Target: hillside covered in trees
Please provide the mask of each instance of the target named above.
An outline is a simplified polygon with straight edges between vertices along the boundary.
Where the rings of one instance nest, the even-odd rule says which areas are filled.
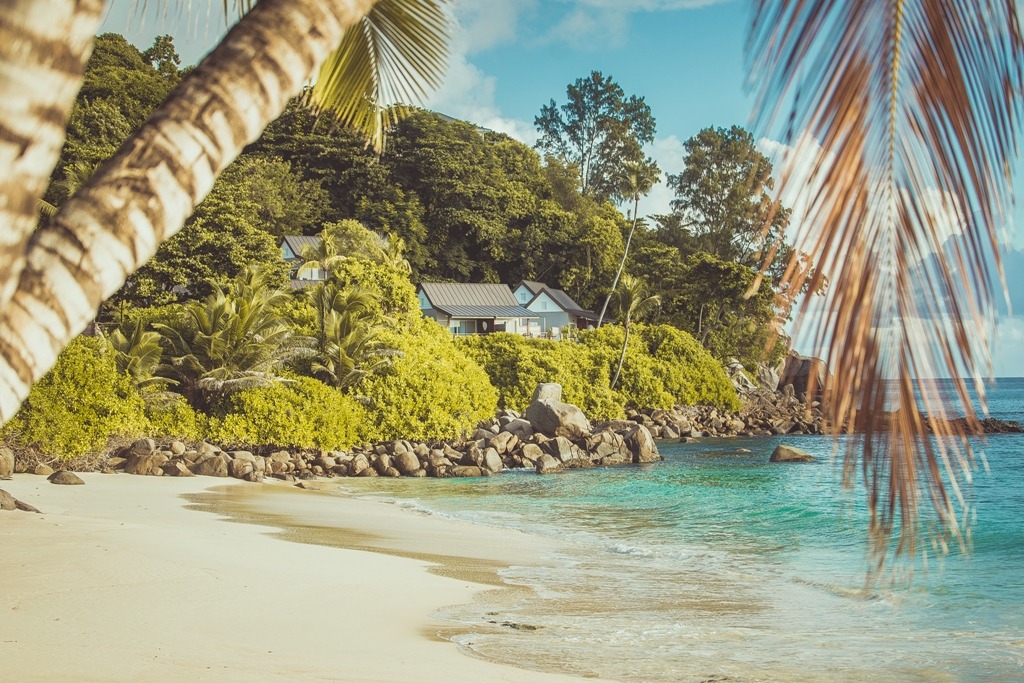
[[[596,72],[567,87],[568,104],[545,104],[536,122],[543,135],[538,148],[435,112],[415,110],[388,131],[385,149],[378,157],[357,135],[313,116],[297,101],[226,171],[181,231],[104,306],[99,319],[108,344],[77,343],[53,374],[38,387],[4,434],[45,451],[46,430],[33,412],[57,409],[44,395],[62,381],[73,385],[82,354],[97,354],[132,381],[139,400],[117,399],[130,412],[65,452],[88,452],[102,431],[132,433],[149,428],[180,436],[212,435],[226,442],[336,447],[361,439],[452,436],[501,406],[519,409],[531,382],[559,376],[570,399],[601,417],[619,417],[626,406],[649,407],[698,402],[734,407],[736,399],[721,366],[735,356],[751,369],[762,358],[782,301],[769,276],[749,298],[764,247],[786,228],[787,211],[770,216],[771,166],[742,128],[707,129],[687,143],[687,170],[668,179],[677,196],[671,214],[638,221],[639,204],[661,172],[641,150],[654,133],[655,119],[641,97],[627,97],[612,79]],[[42,204],[44,213],[66,200],[172,89],[183,73],[169,36],[142,51],[115,34],[99,36],[71,120],[62,157]],[[611,301],[611,320],[649,324],[623,336],[622,325],[581,334],[571,353],[547,340],[450,340],[447,331],[420,319],[413,287],[423,281],[515,283],[527,278],[564,289],[580,304],[597,310]],[[288,287],[289,266],[281,257],[279,242],[284,235],[321,236],[321,252],[302,255],[330,273],[329,281],[299,292]],[[313,405],[306,422],[274,419],[280,411],[295,415]],[[649,299],[647,307],[627,309],[629,296]],[[265,433],[271,423],[284,433]]]

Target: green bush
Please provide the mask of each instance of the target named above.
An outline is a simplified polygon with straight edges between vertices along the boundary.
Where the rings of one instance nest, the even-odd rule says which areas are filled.
[[[563,386],[563,400],[580,407],[589,418],[597,420],[618,418],[624,415],[623,399],[609,388],[612,354],[617,360],[617,355],[604,348],[586,347],[575,343],[529,338],[507,333],[499,333],[490,335],[459,338],[458,343],[482,366],[499,392],[499,406],[522,412],[529,404],[536,386],[543,382],[557,382]]]
[[[22,408],[2,430],[3,438],[17,448],[33,448],[46,455],[68,460],[103,451],[110,437],[137,438],[147,431],[148,425],[143,402],[130,378],[117,372],[113,352],[103,339],[80,337],[73,340],[59,356],[54,368],[33,386]]]
[[[321,449],[340,449],[347,448],[360,441],[366,418],[365,412],[355,400],[316,380],[304,376],[291,380],[231,393],[216,409],[216,414],[209,418],[208,439],[225,446]]]
[[[639,326],[637,334],[646,344],[649,353],[658,361],[659,374],[666,390],[677,398],[678,402],[686,405],[709,404],[732,410],[739,410],[740,404],[736,392],[723,367],[691,334],[668,325]]]
[[[715,359],[689,334],[668,325],[648,326],[633,323],[631,337],[617,389],[626,405],[642,408],[670,407],[674,404],[708,404],[736,411],[740,406],[738,398],[721,364]],[[609,325],[596,330],[588,330],[580,333],[580,341],[585,346],[603,353],[604,359],[611,357],[612,371],[617,363],[622,346],[624,331],[621,326]]]
[[[166,400],[156,400],[146,404],[146,412],[150,425],[149,434],[155,438],[165,438],[197,441],[206,438],[208,428],[207,419],[205,415],[194,410],[182,396],[173,395]]]
[[[372,441],[402,438],[425,440],[458,438],[464,433],[472,432],[479,421],[492,417],[497,405],[497,393],[483,369],[452,339],[449,332],[431,320],[418,320],[407,329],[389,331],[381,336],[385,345],[399,350],[403,353],[386,371],[366,377],[354,390],[368,399],[369,424],[374,425],[366,437]]]

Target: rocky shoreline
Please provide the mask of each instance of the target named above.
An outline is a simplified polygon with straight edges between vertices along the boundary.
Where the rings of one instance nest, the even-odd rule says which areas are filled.
[[[629,410],[626,419],[591,423],[578,407],[561,402],[561,386],[544,383],[537,388],[531,406],[521,415],[513,410],[501,410],[466,439],[434,442],[395,441],[357,446],[347,451],[268,450],[261,454],[246,450],[225,450],[206,442],[190,445],[178,440],[159,444],[151,439],[141,439],[108,455],[101,471],[151,476],[200,476],[229,477],[257,483],[267,477],[303,482],[322,477],[489,477],[506,469],[533,469],[539,474],[552,474],[569,469],[650,463],[661,460],[656,439],[688,441],[714,437],[826,434],[820,402],[797,398],[791,385],[779,393],[755,387],[740,387],[744,407],[736,413],[707,406],[677,406],[672,409]],[[53,483],[77,484],[82,482],[70,472],[56,471],[43,463],[31,468],[8,449],[0,447],[0,480],[18,471],[48,476]],[[980,422],[986,433],[1024,432],[1019,423],[988,419]],[[16,501],[0,498],[0,509],[25,508]],[[772,456],[772,461],[794,461],[802,458]]]

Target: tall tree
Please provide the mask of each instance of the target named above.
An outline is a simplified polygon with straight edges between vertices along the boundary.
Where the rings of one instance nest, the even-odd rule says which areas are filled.
[[[624,340],[618,364],[610,385],[613,390],[618,382],[626,355],[632,324],[636,319],[650,315],[660,304],[660,296],[648,294],[646,283],[631,275],[627,274],[622,278],[621,289],[616,290],[614,298],[615,304],[613,309],[618,320],[624,327]]]
[[[9,169],[0,193],[9,212],[0,259],[0,422],[10,418],[27,395],[30,385],[52,366],[60,349],[89,322],[102,301],[115,292],[127,276],[153,255],[158,245],[176,233],[225,167],[299,93],[313,71],[334,54],[333,64],[317,81],[318,90],[336,87],[336,76],[343,76],[351,91],[334,90],[317,100],[320,106],[336,105],[342,114],[379,140],[381,92],[412,101],[424,88],[437,83],[445,55],[447,19],[438,0],[270,0],[258,3],[97,173],[46,225],[34,231],[43,182],[54,166],[66,119],[103,5],[97,1],[49,0],[45,3],[18,0],[4,6],[4,30],[14,29],[0,55],[3,74],[17,74],[19,78],[0,77],[0,102],[17,104],[0,108],[0,161]],[[44,121],[23,116],[25,111],[39,112]]]
[[[605,301],[598,319],[598,328],[602,323],[610,300],[617,287],[628,257],[629,251],[638,222],[638,210],[640,197],[649,193],[653,186],[660,179],[660,170],[653,159],[648,158],[641,161],[627,161],[621,171],[618,179],[619,191],[621,195],[633,200],[632,223],[626,242],[621,261],[610,291]]]
[[[665,225],[674,225],[686,232],[696,251],[704,251],[722,259],[756,267],[760,266],[765,246],[782,237],[789,220],[789,211],[774,202],[772,196],[774,185],[771,161],[756,148],[753,136],[740,126],[728,128],[706,128],[685,142],[685,166],[681,173],[668,175],[668,185],[677,194],[672,204],[677,221]]]
[[[653,141],[656,124],[649,107],[642,97],[632,96],[626,98],[622,89],[610,76],[606,77],[599,71],[593,71],[589,77],[578,79],[566,88],[567,102],[559,106],[554,100],[543,106],[534,123],[541,135],[537,145],[540,149],[559,156],[578,168],[582,193],[602,201],[617,196],[617,180],[624,162],[643,160],[642,145]]]
[[[809,278],[814,287],[828,277],[831,293],[829,314],[807,321],[818,340],[826,345],[834,379],[826,386],[832,398],[826,405],[831,423],[856,429],[843,468],[849,486],[862,471],[868,489],[875,557],[881,564],[890,550],[913,555],[922,527],[941,531],[934,547],[946,547],[950,534],[961,538],[959,521],[970,518],[961,490],[972,463],[970,445],[958,423],[938,422],[935,439],[921,437],[924,413],[941,418],[948,408],[936,387],[926,385],[920,398],[915,377],[952,376],[957,412],[967,416],[968,432],[979,430],[966,376],[984,404],[983,375],[992,373],[982,328],[993,309],[989,253],[999,255],[999,238],[1012,198],[1010,173],[1017,150],[1024,92],[1024,49],[1018,3],[1010,0],[888,0],[884,2],[807,3],[802,0],[755,0],[750,43],[751,82],[760,84],[758,103],[764,125],[778,119],[778,138],[792,147],[802,169],[791,166],[780,184],[807,187],[806,168],[815,169],[803,229],[796,239],[796,254],[808,253],[818,269],[804,274],[795,260],[787,278],[798,292]],[[931,504],[937,524],[920,525],[917,512],[923,495]],[[934,256],[934,267],[918,269],[912,266]],[[946,245],[951,223],[959,237]],[[931,199],[936,192],[943,198],[937,211]],[[950,301],[944,313],[935,304]]]

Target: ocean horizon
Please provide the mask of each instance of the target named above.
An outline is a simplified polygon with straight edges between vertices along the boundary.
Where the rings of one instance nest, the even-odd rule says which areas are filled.
[[[1011,681],[1024,680],[1024,472],[1024,434],[999,434],[976,445],[983,454],[967,493],[971,520],[966,553],[954,543],[946,555],[932,551],[870,580],[863,488],[842,491],[836,442],[831,437],[803,436],[710,439],[688,444],[658,442],[665,461],[645,466],[580,470],[540,478],[529,471],[510,471],[482,480],[345,480],[340,487],[346,494],[386,499],[421,512],[534,535],[559,547],[541,566],[514,566],[500,572],[504,582],[521,590],[491,592],[472,604],[453,606],[440,615],[455,625],[454,641],[477,656],[529,668],[652,683],[686,680],[789,681]],[[1024,378],[1000,378],[989,392],[989,415],[1004,420],[1024,419]],[[819,460],[806,464],[769,464],[768,456],[783,441],[812,453]]]

